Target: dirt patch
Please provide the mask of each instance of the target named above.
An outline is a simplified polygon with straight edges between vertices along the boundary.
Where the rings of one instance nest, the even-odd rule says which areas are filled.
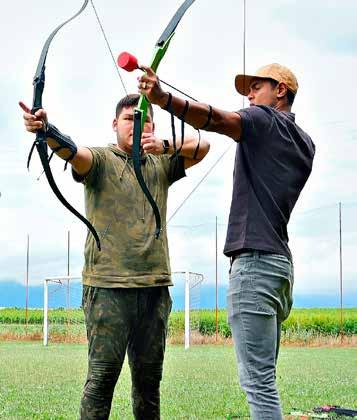
[[[357,334],[352,336],[326,336],[312,337],[307,340],[303,339],[287,340],[282,339],[281,345],[288,347],[346,347],[350,348],[357,347]],[[202,335],[197,332],[192,332],[190,339],[190,343],[194,345],[199,344],[203,345],[206,344],[215,345],[213,344],[222,345],[222,344],[229,345],[233,345],[233,339],[220,336],[216,337],[216,335]],[[168,338],[167,342],[170,344],[184,344],[184,335],[182,332],[181,334],[177,334]]]
[[[225,344],[232,345],[234,341],[230,338],[226,338],[219,335],[216,338],[216,335],[203,335],[197,332],[192,332],[190,338],[190,344],[197,345],[202,344],[200,345],[209,344],[211,345],[214,344],[220,345]],[[170,336],[169,336],[167,340],[168,344],[184,344],[184,332]]]
[[[301,339],[296,339],[291,341],[289,340],[282,340],[282,345],[286,346],[301,347],[347,347],[351,348],[357,347],[357,335],[348,336],[344,335],[339,336],[320,336],[311,338],[307,340]]]
[[[336,347],[357,348],[357,335],[351,336],[320,336],[307,339],[282,340],[281,345],[287,347],[329,347],[333,348]],[[190,344],[195,345],[233,345],[233,340],[219,335],[202,335],[197,332],[192,332],[190,338]],[[43,336],[42,332],[31,332],[27,333],[11,332],[0,333],[0,341],[43,341]],[[87,343],[87,338],[85,334],[71,334],[55,333],[50,335],[49,340],[50,343]],[[184,333],[180,332],[167,338],[167,343],[174,345],[184,345]]]

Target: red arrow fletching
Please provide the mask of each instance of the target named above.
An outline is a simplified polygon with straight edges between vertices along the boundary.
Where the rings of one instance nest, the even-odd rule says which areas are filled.
[[[131,72],[136,69],[138,68],[138,62],[136,57],[127,52],[122,52],[118,57],[117,62],[118,66],[123,69],[129,72]]]

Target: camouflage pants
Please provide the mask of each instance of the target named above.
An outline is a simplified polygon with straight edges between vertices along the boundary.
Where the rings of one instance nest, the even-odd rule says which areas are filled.
[[[83,305],[86,323],[88,342],[88,373],[82,396],[80,411],[80,419],[108,419],[110,412],[114,389],[127,351],[132,381],[132,401],[134,417],[141,420],[160,419],[160,383],[162,376],[162,371],[168,322],[172,303],[167,286],[163,287],[135,288],[128,289],[122,288],[102,288],[83,286]]]

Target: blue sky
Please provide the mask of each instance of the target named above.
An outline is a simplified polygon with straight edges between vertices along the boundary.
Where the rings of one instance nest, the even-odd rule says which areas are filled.
[[[345,291],[357,296],[355,255],[357,250],[357,173],[356,169],[357,135],[355,112],[357,61],[356,1],[331,1],[249,0],[247,5],[246,48],[246,70],[248,74],[266,63],[278,62],[291,68],[297,76],[300,87],[293,110],[298,123],[312,136],[317,148],[313,173],[292,216],[289,232],[295,261],[295,290],[299,293],[338,294],[338,201],[343,203],[344,238],[343,247]],[[1,232],[0,281],[11,280],[23,283],[26,271],[26,234],[30,235],[31,250],[30,267],[30,283],[39,284],[45,276],[66,274],[66,252],[67,230],[71,231],[71,272],[78,275],[81,270],[85,228],[61,206],[49,188],[44,177],[36,181],[41,171],[37,157],[33,159],[30,174],[25,167],[32,136],[23,131],[22,113],[17,104],[18,99],[32,105],[32,80],[43,43],[55,26],[79,9],[81,1],[67,0],[57,2],[12,0],[3,7],[1,32],[3,58],[0,70],[0,85],[2,96],[0,127],[2,145],[0,159],[0,224]],[[81,145],[104,145],[114,140],[111,125],[116,102],[124,93],[90,4],[81,16],[63,28],[54,39],[48,55],[44,101],[51,121]],[[160,67],[159,75],[194,96],[219,108],[234,110],[242,107],[242,98],[234,91],[234,75],[243,70],[243,0],[226,0],[218,7],[207,0],[196,0],[181,22],[167,54]],[[227,283],[228,262],[222,253],[231,193],[234,143],[224,157],[169,224],[170,250],[173,270],[189,269],[204,273],[207,282],[213,282],[215,275],[215,217],[219,220],[219,282]],[[115,56],[124,50],[133,53],[143,63],[149,62],[155,42],[181,2],[156,0],[138,3],[96,0],[95,4]],[[211,150],[204,162],[188,171],[188,177],[173,187],[170,194],[168,215],[172,213],[220,156],[233,142],[227,138],[214,134],[206,134],[211,143]],[[69,173],[63,173],[63,164],[53,160],[55,178],[70,203],[83,212],[83,192],[81,186],[73,184]],[[158,110],[156,114],[157,136],[167,137],[170,132],[170,121],[167,114]],[[128,91],[136,91],[136,73],[122,73]]]

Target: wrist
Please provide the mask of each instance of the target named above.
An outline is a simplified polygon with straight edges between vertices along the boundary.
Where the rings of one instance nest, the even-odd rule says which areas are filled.
[[[162,154],[168,154],[170,148],[170,144],[168,140],[164,139],[162,141],[162,145],[163,149]]]
[[[160,106],[160,108],[165,109],[168,103],[170,96],[171,95],[167,92],[163,92],[163,93],[160,97],[160,98],[157,103],[158,106]]]

